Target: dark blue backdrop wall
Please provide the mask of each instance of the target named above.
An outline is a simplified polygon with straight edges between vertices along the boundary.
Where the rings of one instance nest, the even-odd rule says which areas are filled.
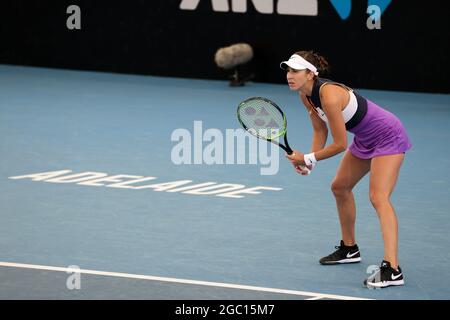
[[[255,81],[281,83],[285,82],[285,76],[278,66],[280,61],[289,57],[293,51],[313,49],[327,57],[332,67],[328,77],[358,88],[449,93],[449,69],[447,61],[449,55],[448,20],[443,1],[420,1],[317,0],[186,0],[181,7],[182,0],[132,0],[116,2],[101,0],[3,0],[0,9],[0,63],[156,75],[216,79],[227,79],[226,74],[215,65],[214,56],[216,49],[239,42],[248,42],[254,49],[255,55],[252,66],[256,74]],[[366,22],[369,17],[367,6],[372,3],[380,3],[385,9],[381,17],[381,29],[369,29]],[[81,30],[69,30],[66,25],[69,15],[66,10],[73,3],[81,8]],[[295,1],[308,2],[315,13],[297,12]],[[195,10],[183,10],[182,6],[196,6]]]

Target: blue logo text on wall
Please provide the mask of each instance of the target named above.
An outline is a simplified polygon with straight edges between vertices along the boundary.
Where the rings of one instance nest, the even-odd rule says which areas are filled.
[[[284,15],[315,16],[319,15],[318,8],[318,0],[250,0],[253,4],[254,8],[260,13],[265,14],[274,14],[275,10],[277,14]],[[202,0],[205,1],[211,1],[213,11],[220,12],[226,12],[243,13],[247,12],[247,6],[248,0]],[[344,20],[350,16],[352,5],[352,0],[329,0],[331,4],[335,9],[340,17]],[[180,9],[185,10],[196,10],[201,0],[181,0]],[[374,5],[379,7],[382,14],[391,2],[391,0],[368,0],[367,6],[369,7]]]

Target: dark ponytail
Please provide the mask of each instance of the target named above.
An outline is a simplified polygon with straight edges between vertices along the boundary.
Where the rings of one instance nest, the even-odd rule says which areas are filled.
[[[329,64],[325,57],[324,57],[317,53],[312,50],[308,50],[310,51],[299,51],[295,53],[295,54],[299,55],[312,64],[318,69],[319,73],[328,73],[328,72],[330,68]]]

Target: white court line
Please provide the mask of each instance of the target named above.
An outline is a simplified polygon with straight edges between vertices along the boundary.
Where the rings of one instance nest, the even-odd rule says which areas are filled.
[[[317,296],[310,298],[304,300],[319,300],[327,297],[324,296],[322,295],[318,296]]]
[[[265,292],[304,296],[309,296],[314,297],[311,299],[319,299],[326,298],[342,300],[370,300],[370,299],[355,297],[327,294],[293,290],[282,289],[262,287],[224,283],[193,280],[172,278],[162,277],[143,275],[123,273],[102,271],[83,269],[78,269],[58,267],[39,265],[17,263],[5,262],[0,262],[0,267],[6,267],[54,271],[70,273],[78,273],[96,275],[122,278],[146,280],[166,282],[186,284],[206,286],[226,288],[246,290]]]

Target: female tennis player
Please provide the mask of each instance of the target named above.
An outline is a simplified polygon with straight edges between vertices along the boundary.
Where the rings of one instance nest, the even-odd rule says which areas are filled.
[[[352,191],[355,185],[370,171],[370,200],[379,217],[384,243],[384,257],[379,271],[364,281],[365,286],[379,288],[404,284],[403,274],[398,262],[398,223],[390,198],[395,186],[406,151],[412,147],[402,123],[396,116],[363,97],[346,85],[318,77],[319,73],[328,69],[328,63],[325,58],[312,51],[300,51],[292,55],[289,60],[281,63],[281,68],[287,71],[287,80],[290,90],[298,92],[301,100],[309,113],[313,129],[312,147],[310,153],[304,154],[297,150],[291,155],[285,155],[293,164],[297,172],[303,175],[307,174],[299,165],[306,165],[311,171],[317,162],[345,152],[331,186],[336,202],[341,228],[342,238],[336,251],[319,260],[324,265],[356,263],[361,261],[361,255],[355,239],[355,221],[356,213],[354,197]],[[347,131],[354,133],[354,140],[347,150]],[[325,147],[329,130],[333,138],[333,142]]]

